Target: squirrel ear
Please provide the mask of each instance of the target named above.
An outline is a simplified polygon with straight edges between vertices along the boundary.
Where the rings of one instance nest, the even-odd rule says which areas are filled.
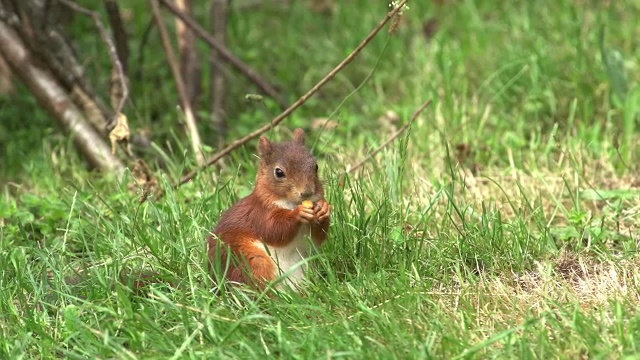
[[[305,141],[305,134],[304,130],[300,128],[296,128],[294,131],[294,141],[304,145]]]
[[[270,154],[272,150],[272,145],[270,141],[264,136],[261,136],[259,142],[259,155],[263,160],[267,158]]]

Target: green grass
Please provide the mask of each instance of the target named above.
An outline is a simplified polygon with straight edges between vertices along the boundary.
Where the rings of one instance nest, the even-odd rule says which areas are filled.
[[[176,191],[169,190],[163,200],[139,203],[138,195],[112,179],[87,171],[69,142],[55,129],[44,112],[36,109],[30,122],[17,122],[35,103],[22,88],[14,98],[0,101],[3,200],[0,204],[0,352],[2,358],[403,358],[632,358],[640,349],[638,230],[640,226],[639,138],[640,50],[636,23],[640,9],[633,1],[614,3],[608,9],[596,1],[550,3],[473,1],[434,3],[413,1],[396,35],[380,34],[360,57],[285,123],[287,127],[304,126],[315,143],[329,202],[334,206],[330,240],[310,266],[312,283],[302,294],[284,292],[272,297],[237,289],[218,297],[206,269],[205,239],[222,212],[252,188],[257,167],[253,142]],[[350,51],[382,17],[388,6],[362,0],[339,3],[332,17],[312,13],[303,2],[234,14],[230,25],[232,49],[278,85],[290,102],[307,90]],[[194,167],[185,138],[176,123],[176,95],[156,33],[146,49],[145,82],[132,83],[131,126],[152,129],[155,143],[165,153],[168,172],[157,176],[167,186],[185,169]],[[238,75],[232,75],[230,114],[238,122],[229,133],[230,139],[260,126],[277,113],[276,107],[243,102],[243,95],[257,91]],[[404,120],[429,97],[435,100],[406,134],[342,184],[337,180],[343,170],[363,157],[401,125],[377,120],[390,109]],[[97,79],[107,79],[110,69],[103,48],[92,45],[80,49],[96,60],[89,69]],[[145,2],[132,6],[132,45],[137,47],[148,13]],[[330,116],[340,124],[335,130],[311,131],[310,118]],[[158,281],[140,289],[133,282],[140,273],[154,272]],[[438,19],[437,33],[427,41],[421,25],[433,17]],[[213,139],[213,130],[202,124],[203,139]],[[269,133],[278,140],[288,136],[282,128]],[[79,19],[78,31],[92,28]],[[91,45],[93,38],[78,38]]]

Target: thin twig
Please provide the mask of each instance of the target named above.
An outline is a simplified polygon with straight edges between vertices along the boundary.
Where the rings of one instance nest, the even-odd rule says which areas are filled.
[[[127,32],[126,32],[122,18],[119,6],[116,0],[105,0],[105,6],[112,31],[117,55],[122,65],[123,72],[126,76],[128,72],[129,47]]]
[[[367,156],[355,165],[345,172],[345,175],[354,172],[360,168],[368,161],[397,138],[411,126],[411,125],[417,118],[423,110],[431,104],[432,100],[428,100],[419,107],[414,113],[408,122],[404,125],[390,137],[386,141],[373,151]]]
[[[172,1],[164,0],[159,0],[163,6],[182,20],[195,34],[206,42],[217,51],[221,58],[233,66],[263,91],[268,96],[274,99],[282,108],[286,108],[287,104],[281,98],[276,89],[259,75],[256,71],[243,62],[228,49],[210,34],[191,17],[178,9]]]
[[[121,87],[122,87],[122,96],[115,109],[115,113],[108,127],[109,128],[116,124],[116,120],[121,112],[129,95],[129,90],[125,78],[123,67],[118,58],[116,48],[101,20],[99,13],[85,8],[69,0],[62,0],[60,2],[72,10],[92,18],[99,31],[101,37],[106,44],[108,49],[109,55],[116,69]]]
[[[204,162],[204,157],[202,153],[201,142],[192,110],[191,106],[182,77],[169,37],[167,28],[160,11],[158,0],[150,0],[154,17],[160,33],[162,43],[172,72],[174,77],[185,115],[185,119],[190,136],[193,149],[198,165],[201,166]]]
[[[116,0],[104,0],[105,7],[107,11],[108,18],[112,33],[117,55],[122,67],[123,74],[125,82],[129,84],[128,75],[129,49],[127,32],[125,30],[119,7]],[[122,91],[121,84],[118,80],[120,76],[114,67],[111,75],[110,94],[111,106],[115,108],[122,98]],[[128,141],[129,130],[127,125],[126,130],[126,134],[121,134],[125,137],[118,137],[119,141],[124,141],[127,145],[128,153],[131,157],[130,145]],[[123,122],[116,121],[116,124],[109,124],[113,127],[109,135],[112,140],[112,151],[115,151],[114,135],[113,131]],[[121,120],[123,117],[117,113],[116,115]],[[125,129],[121,127],[119,129]]]
[[[391,19],[401,10],[408,0],[403,0],[398,6],[388,13],[385,17],[370,33],[350,54],[304,95],[282,113],[275,118],[268,124],[241,138],[231,143],[227,147],[208,159],[204,166],[212,165],[240,146],[266,132],[276,126],[281,122],[319,90],[358,55],[369,43],[385,25]],[[188,182],[194,178],[203,167],[200,167],[183,176],[175,187],[177,187]]]

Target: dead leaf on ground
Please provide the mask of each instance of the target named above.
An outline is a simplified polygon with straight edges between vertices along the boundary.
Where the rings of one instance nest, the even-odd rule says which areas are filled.
[[[566,253],[561,257],[559,258],[558,262],[555,267],[558,272],[560,277],[572,284],[576,284],[580,280],[586,277],[587,275],[583,266],[580,262],[577,254],[571,253]]]
[[[482,166],[473,160],[476,154],[475,148],[471,144],[465,143],[460,143],[455,146],[455,157],[458,163],[463,166],[469,168],[473,175],[477,175],[482,168]]]
[[[469,157],[474,156],[475,152],[470,144],[466,143],[460,143],[455,146],[456,151],[455,156],[456,154],[456,158],[459,163],[465,163]]]
[[[159,188],[159,184],[148,165],[141,159],[137,159],[133,164],[131,171],[134,177],[132,182],[128,186],[129,190],[134,192],[140,190],[141,194],[140,202],[145,202],[149,195],[154,194],[154,193],[159,196],[162,194],[162,190]]]
[[[123,113],[119,113],[116,118],[116,124],[109,134],[112,150],[112,154],[116,154],[116,146],[118,142],[122,142],[124,141],[127,148],[127,153],[131,156],[132,154],[129,141],[130,137],[130,132],[127,118]]]

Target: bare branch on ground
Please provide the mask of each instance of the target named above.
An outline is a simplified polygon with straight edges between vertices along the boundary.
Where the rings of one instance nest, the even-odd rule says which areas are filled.
[[[124,166],[119,159],[111,154],[109,147],[99,134],[87,121],[84,115],[69,96],[67,92],[49,70],[41,67],[35,62],[31,53],[16,31],[0,19],[0,50],[16,75],[20,77],[36,98],[40,104],[52,114],[62,128],[71,134],[75,144],[88,162],[93,166],[101,170],[115,172],[120,176],[124,171]]]

